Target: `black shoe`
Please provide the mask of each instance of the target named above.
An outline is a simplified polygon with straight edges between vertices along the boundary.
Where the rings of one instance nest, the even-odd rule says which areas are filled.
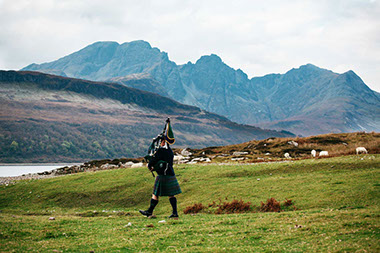
[[[138,211],[143,215],[148,217],[153,215],[151,214],[153,213],[147,212],[149,211],[140,210]]]
[[[177,220],[179,216],[178,215],[178,214],[172,214],[167,218],[177,218]]]

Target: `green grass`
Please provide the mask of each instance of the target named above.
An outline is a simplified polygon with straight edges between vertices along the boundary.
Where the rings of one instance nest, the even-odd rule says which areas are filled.
[[[49,251],[88,252],[92,250],[96,252],[154,252],[158,251],[181,252],[282,252],[286,251],[299,252],[311,251],[332,252],[356,251],[379,252],[380,248],[380,155],[365,155],[324,159],[306,160],[292,162],[246,165],[234,165],[180,166],[175,169],[183,192],[178,196],[180,220],[169,220],[165,217],[170,214],[171,209],[167,197],[162,197],[155,211],[158,219],[148,219],[139,215],[138,209],[144,209],[148,206],[154,180],[150,173],[144,168],[136,169],[125,169],[78,174],[42,180],[22,181],[10,186],[0,186],[0,251]],[[205,212],[194,215],[184,215],[182,212],[186,207],[195,203],[201,203],[206,206],[214,201],[231,201],[235,199],[241,199],[245,202],[249,201],[256,206],[271,197],[281,201],[291,198],[299,210],[276,213],[259,213],[255,207],[252,212],[241,214],[226,214],[218,215]],[[47,220],[53,215],[56,220]],[[132,226],[125,226],[131,221]],[[157,222],[166,219],[165,223]]]

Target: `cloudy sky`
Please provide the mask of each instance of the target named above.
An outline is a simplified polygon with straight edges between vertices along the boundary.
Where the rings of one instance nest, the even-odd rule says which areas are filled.
[[[81,0],[0,0],[0,69],[19,69],[31,63],[41,63],[55,60],[80,49],[96,41],[116,41],[120,43],[143,39],[169,54],[169,58],[179,64],[194,62],[202,56],[214,53],[220,56],[226,64],[236,69],[240,68],[251,77],[274,73],[284,73],[292,68],[308,63],[340,73],[352,70],[356,72],[370,88],[380,92],[380,0],[239,0],[234,1],[226,0]]]

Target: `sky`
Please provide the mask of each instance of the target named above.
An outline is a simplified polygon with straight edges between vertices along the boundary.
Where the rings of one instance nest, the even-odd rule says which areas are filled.
[[[284,73],[291,69],[309,63],[341,74],[352,69],[373,90],[380,92],[380,0],[235,0],[107,0],[0,0],[0,70],[20,69],[32,63],[50,62],[69,54],[97,41],[115,41],[121,43],[137,40],[147,40],[152,46],[168,53],[169,59],[179,64],[196,61],[203,55],[218,54],[228,66],[244,71],[250,78],[273,73]]]

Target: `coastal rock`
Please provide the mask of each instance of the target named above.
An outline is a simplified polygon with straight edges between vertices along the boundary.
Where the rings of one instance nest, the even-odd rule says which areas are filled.
[[[186,148],[182,150],[181,153],[182,156],[190,156],[193,154],[186,149],[188,148]]]
[[[247,155],[249,153],[247,152],[233,152],[233,156]]]

